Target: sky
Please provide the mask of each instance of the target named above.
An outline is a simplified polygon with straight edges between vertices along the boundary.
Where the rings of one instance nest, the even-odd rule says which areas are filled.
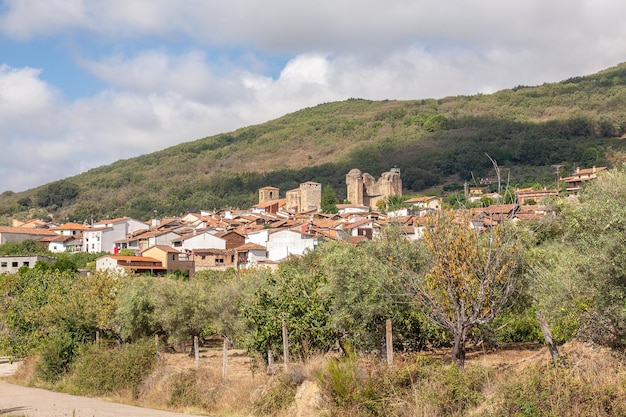
[[[593,73],[626,61],[626,2],[619,0],[218,0],[0,0],[0,191],[22,191],[117,161],[159,150],[185,142],[271,120],[306,107],[350,98],[407,100],[493,92],[521,85],[537,85]]]

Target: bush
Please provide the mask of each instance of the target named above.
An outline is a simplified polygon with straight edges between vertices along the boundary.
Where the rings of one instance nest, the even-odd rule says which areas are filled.
[[[64,332],[60,332],[50,336],[41,349],[40,358],[36,365],[36,372],[39,377],[48,382],[55,382],[62,376],[69,371],[77,348],[77,344],[73,339],[71,334]]]
[[[92,395],[105,395],[128,390],[134,399],[138,396],[140,387],[143,380],[152,370],[156,362],[156,347],[153,340],[146,340],[135,343],[123,345],[115,349],[101,349],[91,344],[82,346],[75,362],[72,383],[79,394]]]
[[[595,375],[591,372],[579,373],[577,369],[570,366],[547,369],[543,365],[533,367],[521,381],[507,384],[500,389],[501,402],[490,417],[519,416],[529,417],[540,416],[603,416],[626,415],[626,392],[623,382],[623,374],[620,378],[617,370],[603,370],[603,375]],[[600,364],[596,363],[592,366],[600,368]]]
[[[297,385],[293,379],[283,377],[285,375],[280,375],[276,380],[276,382],[268,389],[263,394],[253,405],[253,411],[255,415],[263,416],[274,415],[281,410],[285,410],[293,403],[297,389]]]

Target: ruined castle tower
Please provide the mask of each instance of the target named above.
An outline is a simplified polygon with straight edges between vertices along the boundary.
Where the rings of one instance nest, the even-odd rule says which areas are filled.
[[[389,172],[384,172],[378,180],[368,173],[363,173],[358,169],[354,168],[346,175],[347,193],[347,198],[352,204],[363,205],[376,209],[376,204],[379,200],[384,199],[392,195],[402,196],[402,184],[399,168],[392,168]]]

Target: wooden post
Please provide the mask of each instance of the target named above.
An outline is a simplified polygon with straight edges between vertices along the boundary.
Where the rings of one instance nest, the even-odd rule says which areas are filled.
[[[268,366],[267,367],[267,373],[268,375],[272,375],[274,372],[274,362],[273,353],[271,349],[272,348],[268,348],[267,355]]]
[[[391,366],[393,362],[393,351],[392,328],[392,323],[390,319],[386,319],[386,346],[387,366]]]
[[[98,348],[100,347],[100,331],[98,330],[96,330],[95,339],[97,349]]]
[[[223,365],[222,369],[223,379],[227,379],[228,363],[228,338],[224,336],[223,347]]]
[[[556,345],[554,344],[550,329],[544,315],[541,311],[537,311],[536,314],[539,324],[553,361],[555,367],[557,367],[559,354]]]
[[[283,348],[284,368],[287,369],[289,360],[288,355],[289,355],[288,346],[288,337],[287,328],[285,322],[284,313],[282,316],[282,328]]]
[[[194,347],[195,365],[197,369],[199,366],[199,343],[198,336],[194,336],[194,341],[193,339]]]
[[[159,335],[157,334],[154,335],[155,346],[158,348],[159,344]]]

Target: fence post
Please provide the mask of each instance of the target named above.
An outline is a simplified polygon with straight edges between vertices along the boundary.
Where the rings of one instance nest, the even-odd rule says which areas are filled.
[[[227,379],[228,363],[228,338],[224,336],[223,347],[223,367],[222,369],[223,379]]]
[[[393,351],[392,328],[392,323],[390,319],[386,319],[386,347],[387,365],[392,365],[393,361]]]
[[[281,318],[282,322],[282,328],[283,348],[284,368],[287,369],[289,360],[288,355],[289,355],[288,346],[288,337],[287,328],[285,322],[284,313]]]
[[[199,366],[199,343],[198,336],[194,336],[194,342],[193,340],[194,345],[194,349],[195,363],[196,368],[200,367]]]
[[[553,361],[555,368],[558,364],[558,356],[559,356],[557,348],[553,341],[552,335],[547,322],[544,315],[541,311],[537,311],[536,314],[539,324]]]
[[[273,353],[271,349],[272,348],[268,348],[267,355],[267,359],[268,363],[267,368],[267,373],[268,375],[272,375],[274,372],[274,362]]]

